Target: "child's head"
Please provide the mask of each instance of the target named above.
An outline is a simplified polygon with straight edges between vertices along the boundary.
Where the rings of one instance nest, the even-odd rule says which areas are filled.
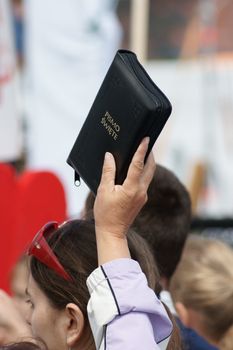
[[[180,262],[171,280],[170,289],[178,314],[185,325],[192,328],[212,342],[218,345],[220,349],[232,349],[233,321],[233,253],[232,249],[221,242],[213,240],[204,239],[199,237],[190,237],[187,242]],[[228,339],[231,339],[231,347],[226,346]]]
[[[132,227],[143,237],[147,240],[151,248],[157,263],[161,276],[165,278],[169,281],[179,261],[183,248],[186,239],[189,231],[191,218],[191,203],[189,195],[185,187],[173,173],[161,165],[157,165],[154,176],[148,190],[148,200],[135,220]]]
[[[41,338],[46,344],[49,350],[67,349],[67,347],[77,348],[88,349],[95,349],[94,343],[87,316],[87,305],[89,298],[89,293],[86,284],[86,279],[94,269],[98,267],[94,222],[90,221],[74,220],[64,224],[50,234],[47,241],[62,266],[71,279],[67,280],[33,256],[30,262],[30,275],[27,290],[31,304],[31,308],[28,320],[32,327],[34,336]],[[128,240],[132,258],[138,260],[147,276],[153,289],[157,281],[156,271],[152,256],[142,238],[134,234],[130,234]]]

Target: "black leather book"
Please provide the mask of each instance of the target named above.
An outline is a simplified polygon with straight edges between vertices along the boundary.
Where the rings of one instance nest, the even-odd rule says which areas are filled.
[[[135,152],[143,137],[150,136],[148,155],[171,113],[171,105],[169,101],[162,91],[156,86],[138,60],[136,56],[133,52],[125,50],[118,50],[99,90],[93,104],[77,138],[67,160],[68,164],[72,166],[75,171],[75,175],[76,179],[82,178],[95,195],[100,181],[104,156],[107,151],[112,153],[116,162],[116,184],[122,184],[127,174],[128,167]]]

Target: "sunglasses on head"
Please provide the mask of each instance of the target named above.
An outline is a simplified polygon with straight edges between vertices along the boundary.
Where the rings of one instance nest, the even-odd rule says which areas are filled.
[[[59,275],[65,279],[70,281],[72,278],[65,270],[47,242],[47,240],[55,230],[61,226],[57,222],[51,221],[44,225],[35,236],[27,250],[26,255],[33,256],[48,267],[55,271]]]

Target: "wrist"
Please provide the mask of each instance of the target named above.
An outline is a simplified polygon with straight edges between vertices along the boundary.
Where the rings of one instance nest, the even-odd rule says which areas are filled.
[[[114,225],[114,224],[109,227],[111,228],[107,227],[99,226],[97,223],[95,226],[96,237],[111,241],[112,239],[117,241],[119,238],[119,240],[126,239],[126,237],[128,229],[129,228],[124,225],[117,225],[119,226]]]
[[[98,257],[98,261],[99,265],[109,262],[113,260],[124,258],[130,258],[130,253],[129,251],[127,239],[125,235],[120,237],[116,236],[112,236],[112,233],[107,234],[107,231],[105,235],[100,235],[96,234],[97,243]]]

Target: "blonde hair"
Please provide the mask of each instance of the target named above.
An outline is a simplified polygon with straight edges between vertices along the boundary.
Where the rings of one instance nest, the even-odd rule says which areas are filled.
[[[181,302],[186,307],[199,312],[202,317],[203,322],[202,327],[206,337],[217,343],[221,350],[228,350],[233,349],[233,292],[233,250],[220,241],[191,236],[187,241],[181,260],[171,280],[170,289],[174,303]]]

